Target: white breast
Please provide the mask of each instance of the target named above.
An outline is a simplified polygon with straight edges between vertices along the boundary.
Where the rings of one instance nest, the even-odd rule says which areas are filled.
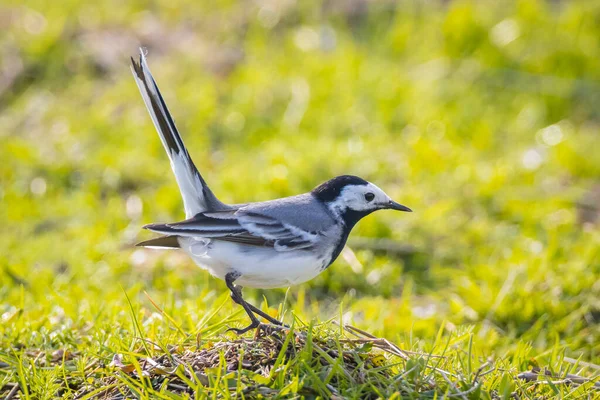
[[[236,272],[242,275],[234,282],[242,286],[265,289],[286,287],[305,282],[313,278],[323,271],[325,264],[329,260],[330,254],[326,254],[321,257],[315,257],[310,251],[291,251],[279,252],[270,247],[264,247],[250,246],[231,242],[187,237],[188,238],[179,237],[179,241],[182,249],[187,252],[200,267],[207,270],[215,277],[224,280],[227,273]]]

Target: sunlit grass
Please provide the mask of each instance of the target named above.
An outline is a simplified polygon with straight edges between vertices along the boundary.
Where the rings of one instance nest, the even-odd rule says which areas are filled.
[[[151,359],[188,354],[236,340],[226,327],[247,324],[245,313],[231,303],[223,283],[211,278],[180,253],[135,249],[132,244],[149,236],[139,229],[146,223],[183,219],[182,204],[162,148],[129,71],[127,62],[140,44],[148,47],[148,60],[195,161],[214,191],[227,203],[263,200],[304,192],[335,175],[352,173],[373,181],[416,212],[409,215],[379,212],[356,226],[350,248],[330,269],[309,283],[289,290],[244,291],[250,301],[294,324],[294,334],[309,334],[296,353],[282,358],[280,344],[273,347],[278,367],[258,376],[251,367],[230,371],[220,358],[200,383],[186,376],[164,375],[197,391],[197,397],[262,396],[330,397],[336,392],[347,398],[437,397],[480,398],[594,397],[600,361],[600,247],[598,183],[600,179],[599,100],[600,86],[599,3],[594,1],[553,2],[523,1],[500,5],[467,2],[372,4],[363,10],[340,7],[329,9],[307,3],[296,7],[221,3],[210,7],[194,1],[175,9],[165,3],[150,11],[132,3],[56,4],[35,1],[9,8],[0,33],[0,296],[0,395],[37,398],[74,397],[107,385],[147,397],[179,398],[167,386],[158,389],[136,377]],[[409,361],[367,346],[359,351],[343,340],[356,338],[338,325],[353,325],[408,352]],[[365,365],[325,358],[309,349],[312,343],[359,352]],[[536,368],[552,372],[544,381],[528,382],[516,376]],[[126,373],[112,362],[118,354],[136,370]],[[383,353],[382,366],[365,364]],[[586,383],[566,374],[593,379]],[[363,371],[370,379],[356,382]]]

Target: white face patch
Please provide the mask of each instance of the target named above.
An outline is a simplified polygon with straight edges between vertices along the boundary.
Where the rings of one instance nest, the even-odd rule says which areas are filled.
[[[366,184],[368,185],[348,185],[341,191],[337,199],[333,202],[329,203],[329,207],[338,215],[347,209],[350,209],[356,211],[366,211],[379,209],[383,204],[387,204],[391,201],[390,197],[378,187],[371,183]]]

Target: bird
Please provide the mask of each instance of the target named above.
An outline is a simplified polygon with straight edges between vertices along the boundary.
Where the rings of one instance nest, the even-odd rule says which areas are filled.
[[[139,61],[131,57],[131,69],[139,90],[170,161],[183,201],[186,219],[179,222],[147,224],[143,228],[163,235],[137,244],[143,247],[181,249],[190,256],[195,263],[215,277],[224,281],[234,302],[242,306],[252,322],[244,328],[229,328],[239,335],[261,326],[260,317],[275,325],[282,326],[281,322],[244,300],[242,293],[242,287],[266,289],[287,287],[309,281],[327,269],[341,253],[352,229],[359,220],[375,211],[387,209],[408,212],[413,210],[394,201],[379,187],[357,176],[341,175],[322,183],[307,193],[273,200],[230,205],[221,202],[211,190],[193,162],[148,66],[144,49],[140,49]]]

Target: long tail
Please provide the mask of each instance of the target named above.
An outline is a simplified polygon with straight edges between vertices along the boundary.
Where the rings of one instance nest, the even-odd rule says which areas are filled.
[[[131,68],[138,87],[165,149],[170,159],[171,165],[183,199],[187,219],[199,213],[209,210],[221,210],[230,208],[216,198],[196,168],[183,142],[147,64],[143,49],[140,49],[140,58],[138,63],[131,57],[132,64]]]

